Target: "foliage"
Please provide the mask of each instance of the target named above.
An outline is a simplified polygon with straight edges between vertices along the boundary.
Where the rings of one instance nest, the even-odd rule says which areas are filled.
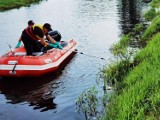
[[[150,2],[151,8],[151,9],[147,11],[144,15],[145,19],[149,21],[152,21],[156,16],[160,15],[160,0],[152,0],[151,4]]]
[[[133,56],[137,53],[137,49],[134,49],[135,46],[137,46],[137,42],[139,42],[140,37],[145,29],[145,26],[142,24],[137,24],[133,29],[133,31],[129,34],[123,35],[119,42],[117,44],[113,44],[110,49],[111,51],[117,59],[117,60],[113,62],[107,66],[102,70],[102,75],[105,81],[107,81],[109,85],[118,84],[123,81],[124,77],[128,74],[129,71],[133,69],[133,67],[137,64],[133,64],[132,61]],[[133,47],[128,47],[131,46]],[[116,86],[117,88],[117,85]]]
[[[133,35],[141,35],[144,31],[146,28],[143,23],[138,23],[140,24],[136,24],[133,29],[133,32],[131,32],[135,34]]]
[[[129,43],[129,35],[123,35],[121,39],[117,44],[113,44],[110,49],[114,56],[118,56],[122,58],[125,54],[127,50],[128,49],[126,49]]]
[[[95,88],[96,87],[91,88],[90,90],[86,91],[83,92],[79,97],[76,103],[77,107],[78,107],[78,111],[83,111],[85,115],[86,120],[89,119],[90,116],[96,116],[97,114],[98,100],[96,96],[98,92]]]
[[[130,39],[130,43],[132,46],[133,47],[141,48],[145,46],[146,44],[144,40],[143,42],[141,38],[143,34],[146,29],[147,25],[146,25],[142,23],[138,24],[136,24],[130,34],[131,34],[130,37],[131,35]]]
[[[107,101],[106,103],[107,98],[107,94],[104,94],[103,97],[98,97],[98,92],[100,91],[97,91],[95,86],[91,88],[90,89],[85,91],[79,96],[77,102],[76,100],[77,109],[79,112],[83,112],[85,116],[85,119],[87,120],[94,117],[94,118],[96,117],[97,119],[101,117],[105,110],[106,105]]]
[[[155,8],[159,8],[160,6],[160,0],[152,0],[152,3],[151,1],[150,5]]]
[[[114,62],[106,67],[102,70],[103,78],[105,80],[106,80],[108,85],[117,85],[114,87],[118,87],[118,86],[117,84],[123,81],[123,79],[132,68],[131,65],[130,61],[126,60],[121,60],[123,61],[115,62]]]
[[[156,16],[157,14],[155,8],[152,8],[144,14],[145,19],[148,21],[149,21],[153,20]]]
[[[22,6],[30,6],[31,3],[38,3],[39,1],[43,1],[41,0],[0,0],[0,11],[3,11],[15,8],[20,8]]]

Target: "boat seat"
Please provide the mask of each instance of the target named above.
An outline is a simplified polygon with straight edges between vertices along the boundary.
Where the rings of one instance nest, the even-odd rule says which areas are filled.
[[[43,54],[45,52],[33,52],[32,55],[35,56],[39,56]]]
[[[26,52],[15,52],[14,55],[17,56],[26,56]],[[33,52],[32,55],[35,56],[39,56],[43,54],[43,52]]]
[[[26,52],[14,52],[14,55],[17,56],[25,56],[26,54]]]

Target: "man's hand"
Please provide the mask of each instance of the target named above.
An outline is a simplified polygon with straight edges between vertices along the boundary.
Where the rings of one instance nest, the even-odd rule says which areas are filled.
[[[16,48],[19,48],[21,44],[21,42],[19,40],[16,46]]]
[[[49,47],[62,49],[63,47],[57,42],[53,44],[52,45],[50,42]]]

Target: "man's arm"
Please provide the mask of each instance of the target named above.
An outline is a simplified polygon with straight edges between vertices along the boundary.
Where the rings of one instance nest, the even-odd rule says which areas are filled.
[[[37,36],[40,41],[41,42],[44,47],[45,45],[45,47],[49,45],[45,40],[45,39]]]
[[[46,35],[46,37],[51,43],[55,44],[56,42],[50,35]]]

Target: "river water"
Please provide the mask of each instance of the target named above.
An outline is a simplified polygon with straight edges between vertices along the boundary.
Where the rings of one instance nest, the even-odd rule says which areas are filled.
[[[19,9],[15,9],[0,13],[0,24],[1,28],[0,37],[0,55],[2,55],[9,50],[8,43],[14,48],[22,31],[27,25],[27,21],[31,19],[36,23],[42,24],[46,22],[51,23],[53,29],[59,31],[62,35],[62,40],[66,40],[75,39],[78,43],[77,51],[82,52],[87,55],[77,54],[64,63],[57,72],[38,78],[22,78],[18,80],[14,78],[6,79],[8,78],[0,78],[0,120],[83,120],[84,116],[76,111],[76,106],[75,104],[78,96],[84,91],[96,84],[97,77],[101,69],[111,61],[109,60],[113,57],[109,50],[112,44],[117,42],[120,38],[122,34],[128,32],[133,26],[133,25],[142,21],[141,16],[143,10],[147,4],[134,0],[129,2],[125,0],[59,0],[47,0],[49,1],[44,1],[29,7],[22,7]],[[105,58],[106,61],[95,57]]]

